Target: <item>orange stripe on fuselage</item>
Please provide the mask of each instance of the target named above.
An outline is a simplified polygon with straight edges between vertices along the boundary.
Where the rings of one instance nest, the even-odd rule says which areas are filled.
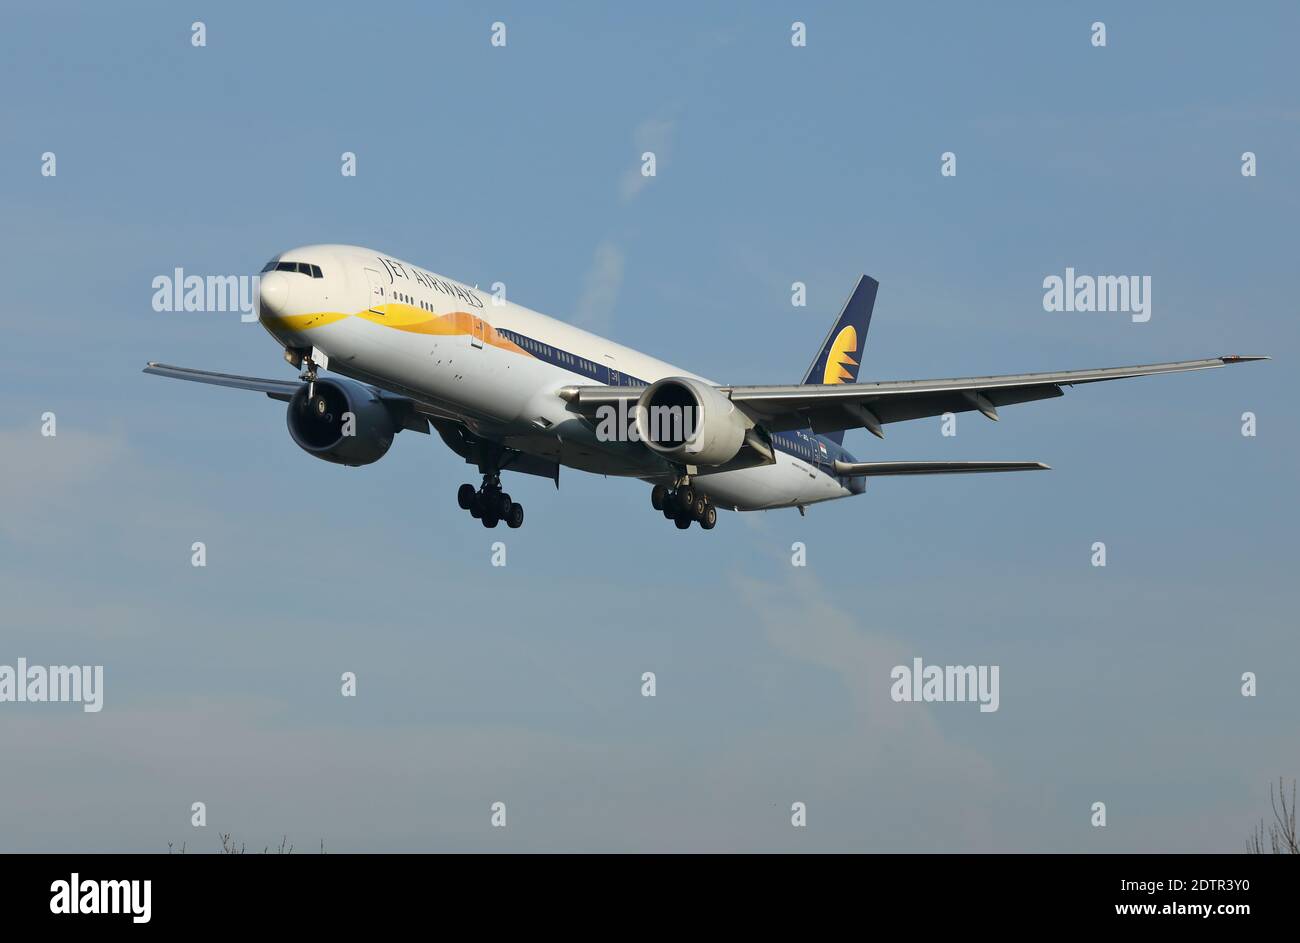
[[[282,316],[269,316],[261,318],[268,327],[299,332],[335,323],[348,317],[353,316],[396,330],[429,335],[446,336],[473,335],[476,316],[468,312],[458,311],[439,316],[406,304],[384,304],[379,311],[364,309],[354,315],[337,312],[321,312]],[[531,353],[501,335],[491,324],[483,320],[483,338],[485,343],[497,348],[531,357]]]
[[[477,317],[469,312],[457,311],[442,315],[436,315],[408,305],[398,304],[387,304],[382,307],[382,315],[370,309],[362,310],[357,316],[374,323],[395,329],[415,333],[445,336],[473,335]],[[533,355],[501,335],[486,321],[482,321],[484,342],[495,347],[528,356]]]

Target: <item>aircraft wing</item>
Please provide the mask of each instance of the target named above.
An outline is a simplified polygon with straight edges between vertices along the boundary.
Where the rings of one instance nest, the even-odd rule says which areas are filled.
[[[1224,356],[1206,359],[1123,367],[948,379],[891,381],[832,385],[742,386],[719,387],[732,401],[762,427],[773,432],[811,427],[817,433],[863,427],[883,438],[882,424],[975,410],[997,420],[997,407],[1062,396],[1063,386],[1142,376],[1210,369],[1267,358],[1254,356]],[[601,405],[638,397],[645,387],[572,386],[560,392],[579,412],[589,412]]]
[[[182,367],[149,361],[142,372],[149,374],[225,387],[262,392],[272,399],[288,402],[303,384],[303,380],[281,380],[242,376]],[[429,430],[427,417],[428,413],[420,403],[368,384],[363,384],[388,405],[401,427],[427,434]]]
[[[301,385],[301,381],[291,381],[248,377],[174,366],[149,361],[143,372],[155,375],[221,386],[263,392],[273,398],[288,401]]]

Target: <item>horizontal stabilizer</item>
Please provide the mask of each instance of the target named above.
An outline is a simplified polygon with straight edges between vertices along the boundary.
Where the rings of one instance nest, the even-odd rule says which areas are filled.
[[[986,461],[965,462],[943,461],[899,462],[862,462],[854,463],[835,460],[834,465],[835,474],[844,477],[867,477],[905,475],[1019,471],[1032,470],[1049,470],[1049,466],[1039,462]]]

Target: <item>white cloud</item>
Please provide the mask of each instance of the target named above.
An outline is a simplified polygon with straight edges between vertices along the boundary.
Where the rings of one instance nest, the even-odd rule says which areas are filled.
[[[585,277],[583,290],[573,314],[573,322],[580,326],[594,330],[606,329],[610,324],[624,277],[624,256],[617,246],[610,243],[603,243],[596,248],[592,264]]]
[[[851,615],[829,602],[830,594],[805,570],[780,582],[733,576],[734,591],[778,651],[838,676],[853,708],[841,733],[807,731],[808,744],[791,743],[787,760],[805,754],[804,780],[820,785],[821,802],[844,809],[859,791],[866,804],[852,820],[843,820],[845,848],[867,840],[900,850],[989,850],[1000,842],[990,812],[1006,787],[987,758],[968,745],[947,739],[937,725],[934,710],[926,705],[896,703],[889,697],[890,669],[909,662],[916,653],[898,639],[862,628]],[[925,819],[925,826],[910,834],[876,818],[888,806],[894,819]],[[998,723],[993,715],[984,715],[988,724]],[[944,705],[959,710],[969,705]]]
[[[686,756],[673,738],[597,740],[493,723],[370,726],[337,722],[304,726],[282,722],[285,704],[249,695],[112,706],[93,716],[54,705],[30,705],[0,726],[0,751],[25,758],[22,800],[0,802],[0,825],[10,850],[163,851],[170,840],[196,851],[216,851],[218,832],[229,831],[256,850],[287,833],[300,850],[314,850],[322,838],[335,851],[502,850],[719,851],[723,850],[989,847],[991,836],[981,830],[970,806],[988,798],[967,776],[943,763],[919,762],[909,752],[883,753],[842,734],[775,730],[726,740],[709,756]],[[811,820],[807,834],[790,827],[790,801],[807,801]],[[508,805],[507,831],[490,828],[489,808],[498,799]],[[932,818],[915,834],[890,835],[894,820]],[[191,828],[190,805],[197,800],[207,803],[209,827]],[[927,783],[911,789],[913,776]]]
[[[0,479],[0,534],[14,540],[30,541],[41,534],[40,524],[75,501],[94,482],[119,463],[128,449],[120,436],[96,433],[60,426],[55,436],[43,437],[39,422],[33,421],[28,428],[17,427],[0,430],[0,454],[4,454],[5,470]]]

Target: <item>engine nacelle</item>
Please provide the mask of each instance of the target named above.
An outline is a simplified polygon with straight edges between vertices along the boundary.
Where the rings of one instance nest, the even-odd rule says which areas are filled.
[[[712,386],[689,378],[671,377],[656,381],[638,399],[635,419],[638,436],[648,447],[672,461],[687,465],[716,466],[725,464],[737,455],[743,444],[749,424],[744,416],[729,399]]]
[[[288,403],[287,425],[294,442],[310,454],[323,460],[350,466],[360,466],[375,462],[386,454],[399,427],[390,411],[370,389],[356,382],[340,378],[316,379],[312,398],[307,395],[308,385],[301,386]]]

